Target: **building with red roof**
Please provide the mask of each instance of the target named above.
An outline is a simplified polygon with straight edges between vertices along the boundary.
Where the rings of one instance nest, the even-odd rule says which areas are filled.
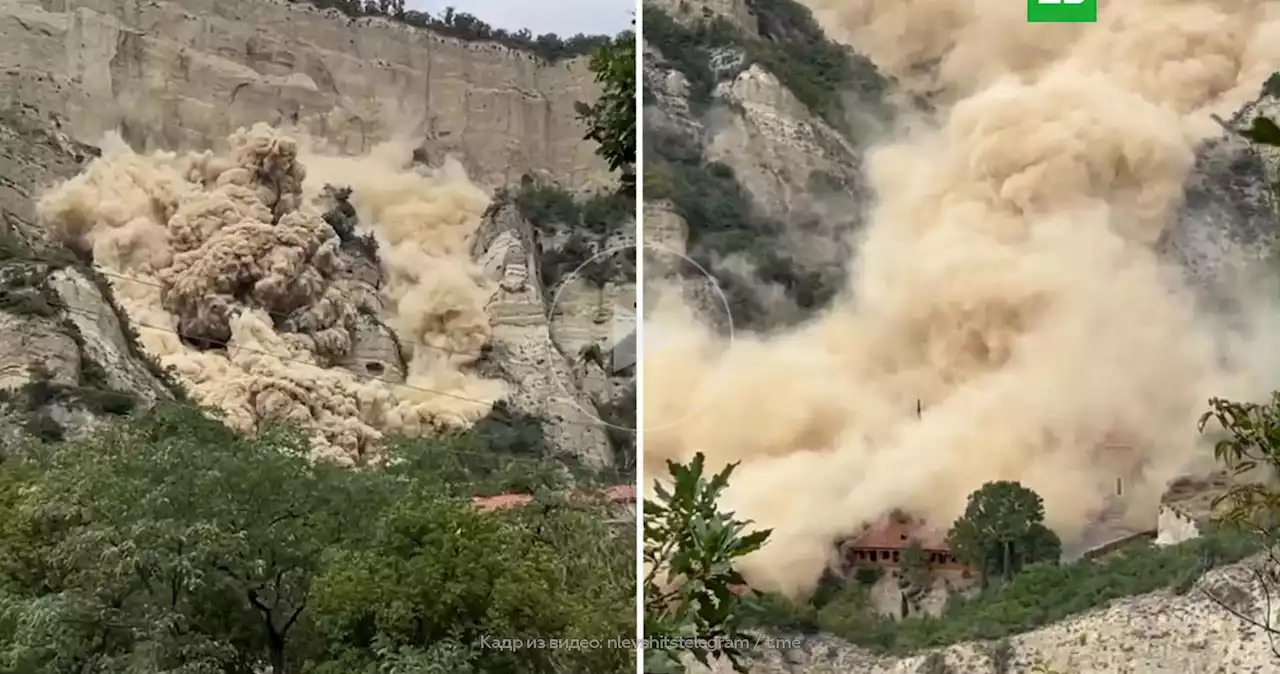
[[[931,568],[964,571],[972,568],[960,562],[951,551],[945,539],[945,532],[929,526],[922,520],[917,520],[900,512],[895,512],[878,524],[867,528],[859,535],[842,542],[839,547],[845,566],[853,568],[871,567],[886,568],[896,568],[901,562],[901,554],[913,540],[919,543]]]

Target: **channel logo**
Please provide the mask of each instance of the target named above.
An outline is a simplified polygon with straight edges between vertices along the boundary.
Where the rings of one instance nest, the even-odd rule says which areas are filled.
[[[1027,19],[1029,23],[1093,23],[1097,22],[1098,11],[1097,0],[1028,0],[1028,10]]]

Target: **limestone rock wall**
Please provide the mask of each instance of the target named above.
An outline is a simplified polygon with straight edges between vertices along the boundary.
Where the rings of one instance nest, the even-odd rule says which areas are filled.
[[[75,175],[95,151],[72,140],[35,108],[0,97],[0,265],[0,438],[12,439],[23,420],[26,404],[16,392],[33,380],[34,370],[43,370],[53,386],[73,388],[85,385],[129,394],[145,405],[175,394],[141,358],[126,323],[103,291],[103,283],[90,277],[86,269],[68,258],[68,251],[42,251],[43,261],[32,260],[34,249],[41,247],[41,231],[35,223],[34,200],[41,187]],[[77,433],[93,424],[93,415],[55,399],[44,410],[62,429]]]
[[[584,58],[549,64],[528,53],[492,43],[463,41],[379,18],[350,19],[335,10],[321,11],[304,2],[273,0],[0,0],[0,84],[18,99],[64,116],[69,131],[85,142],[96,142],[103,132],[119,127],[136,150],[204,147],[224,139],[229,131],[259,121],[297,124],[347,152],[358,152],[398,131],[421,143],[429,159],[458,154],[476,179],[491,185],[507,184],[527,172],[547,172],[563,184],[582,188],[607,182],[608,173],[576,118],[574,102],[595,100],[598,90]]]
[[[553,339],[540,275],[532,225],[522,218],[513,206],[508,205],[487,216],[472,249],[487,272],[499,282],[488,308],[493,332],[489,353],[482,364],[488,375],[501,377],[515,384],[510,404],[520,412],[546,419],[545,431],[550,445],[590,466],[601,468],[613,465],[613,458],[605,428],[599,421],[593,402],[581,388],[574,372],[573,353],[566,353]]]

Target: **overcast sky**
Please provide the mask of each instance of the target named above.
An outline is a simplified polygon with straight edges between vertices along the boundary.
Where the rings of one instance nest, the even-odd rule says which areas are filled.
[[[534,35],[551,33],[566,37],[579,33],[614,35],[629,28],[637,5],[636,0],[406,0],[406,7],[439,16],[445,7],[453,6],[456,12],[470,13],[491,26],[514,31],[527,27]]]

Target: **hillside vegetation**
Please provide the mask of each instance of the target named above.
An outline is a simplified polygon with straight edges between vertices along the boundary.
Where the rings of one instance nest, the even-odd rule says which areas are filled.
[[[496,455],[482,429],[433,439],[391,442],[388,465],[356,471],[308,459],[307,439],[285,428],[270,428],[253,438],[238,437],[205,411],[169,405],[71,442],[26,444],[8,451],[0,471],[0,671],[21,674],[91,672],[256,672],[269,665],[274,672],[631,672],[633,655],[620,649],[502,651],[482,647],[481,637],[606,639],[633,633],[634,553],[630,537],[611,534],[600,512],[559,503],[546,490],[563,487],[560,469],[535,459]],[[489,514],[475,511],[469,496],[536,488],[543,505]]]
[[[714,272],[727,297],[737,325],[762,328],[769,317],[758,296],[758,284],[777,284],[797,307],[807,312],[824,306],[845,282],[839,268],[808,269],[793,255],[786,231],[793,225],[762,213],[729,165],[704,160],[699,140],[666,128],[646,127],[645,195],[648,200],[668,199],[688,225],[688,248],[698,264]],[[891,114],[883,98],[890,84],[866,59],[825,38],[808,9],[791,0],[759,0],[750,4],[759,21],[759,32],[749,35],[722,17],[684,24],[657,7],[644,8],[644,37],[688,83],[687,100],[694,114],[704,115],[712,104],[714,86],[756,63],[777,77],[810,111],[839,132],[849,133],[849,105],[857,105],[862,113],[886,116]],[[740,255],[753,269],[749,278],[724,268],[718,261]],[[850,188],[831,175],[836,184],[813,184],[811,193],[848,192]]]
[[[751,623],[761,629],[831,634],[875,652],[902,654],[969,641],[993,641],[1025,633],[1103,606],[1114,600],[1161,590],[1187,593],[1206,570],[1236,562],[1259,550],[1259,543],[1253,536],[1225,527],[1180,546],[1154,547],[1142,542],[1096,561],[1067,564],[1042,563],[1028,566],[1006,583],[1000,583],[972,597],[952,596],[941,616],[915,616],[899,621],[877,614],[871,606],[868,581],[879,580],[876,576],[866,577],[798,604],[777,596],[765,596]]]

